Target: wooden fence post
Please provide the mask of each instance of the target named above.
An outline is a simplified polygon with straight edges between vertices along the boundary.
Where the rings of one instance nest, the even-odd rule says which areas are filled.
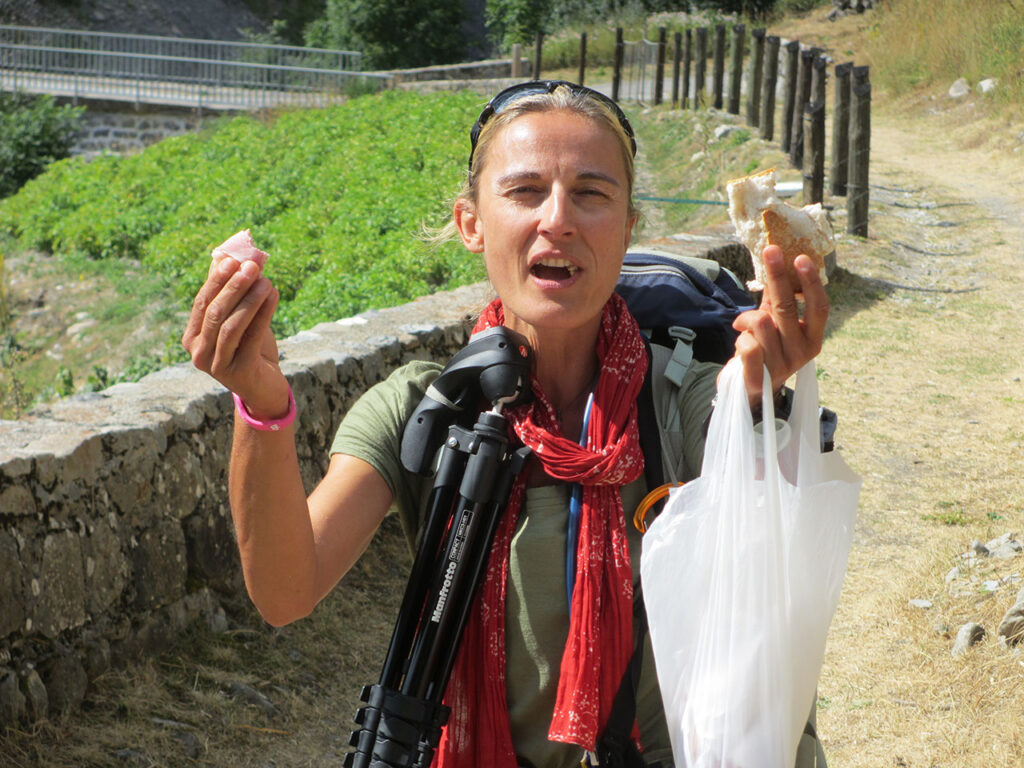
[[[816,49],[816,55],[812,63],[812,71],[809,101],[814,102],[826,103],[827,62],[823,56],[821,49]]]
[[[691,63],[693,43],[692,37],[692,29],[688,28],[684,31],[683,64],[681,87],[680,107],[685,110],[690,95]]]
[[[868,66],[856,66],[852,69],[850,114],[849,175],[847,190],[848,233],[863,237],[868,235],[869,174],[871,89]]]
[[[541,75],[542,53],[543,37],[543,32],[538,30],[536,34],[535,43],[535,47],[532,78],[535,80],[539,80]]]
[[[804,124],[803,137],[805,148],[803,159],[803,204],[822,203],[824,198],[825,114],[825,101],[812,101],[807,103],[804,109]]]
[[[680,77],[680,71],[682,50],[682,34],[678,31],[674,33],[673,64],[672,103],[673,108],[677,107],[679,103]]]
[[[813,60],[818,56],[815,49],[808,48],[800,51],[795,102],[790,147],[790,159],[795,168],[803,168],[803,109],[810,100],[811,81],[813,66]]]
[[[580,57],[578,82],[580,85],[584,85],[587,45],[587,32],[582,30],[580,37]]]
[[[612,100],[618,103],[619,99],[624,50],[623,31],[622,27],[616,27],[616,39],[614,53],[614,57],[612,87]]]
[[[783,108],[780,142],[782,151],[788,153],[791,147],[792,125],[797,89],[797,80],[800,45],[798,41],[788,41],[784,47],[785,51],[784,56],[786,65],[784,73]]]
[[[713,47],[713,105],[715,109],[722,109],[723,104],[725,58],[726,28],[724,24],[718,24],[715,28]]]
[[[849,150],[850,72],[853,66],[852,62],[846,62],[835,66],[835,104],[833,120],[832,149],[832,159],[830,177],[830,193],[835,196],[846,196]]]
[[[743,60],[746,28],[744,24],[733,25],[730,52],[730,70],[728,110],[731,114],[739,114],[740,108]]]
[[[758,28],[751,31],[751,55],[748,68],[747,81],[748,86],[746,107],[747,121],[748,126],[755,127],[759,126],[763,69],[764,68],[765,38],[766,32],[764,28]]]
[[[665,68],[665,61],[667,28],[663,26],[658,28],[657,59],[655,79],[654,102],[655,105],[661,105],[663,98],[663,92]]]
[[[771,142],[774,136],[774,117],[777,85],[780,44],[780,37],[772,35],[766,37],[763,74],[761,81],[762,86],[760,124],[760,132],[761,138]]]
[[[708,30],[705,26],[696,29],[696,36],[694,70],[694,85],[693,108],[698,109],[706,105],[706,86],[707,44]]]

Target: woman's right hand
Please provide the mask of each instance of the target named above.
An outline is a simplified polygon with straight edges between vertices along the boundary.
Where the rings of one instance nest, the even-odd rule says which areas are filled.
[[[241,263],[227,256],[212,265],[206,281],[197,294],[181,341],[195,367],[209,374],[230,390],[241,397],[252,416],[261,419],[279,418],[288,411],[289,385],[279,366],[276,341],[270,327],[270,322],[279,300],[279,294],[254,261]]]

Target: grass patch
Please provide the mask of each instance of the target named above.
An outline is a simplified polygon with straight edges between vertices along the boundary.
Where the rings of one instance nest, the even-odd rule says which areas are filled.
[[[973,88],[984,78],[998,78],[999,86],[992,94],[993,99],[1004,104],[1019,103],[1024,99],[1024,81],[1017,75],[1021,65],[1020,52],[1024,47],[1024,5],[1006,0],[972,0],[968,14],[961,0],[891,0],[881,6],[869,40],[869,51],[873,65],[871,78],[896,95],[937,83],[945,88],[957,78],[965,77]]]

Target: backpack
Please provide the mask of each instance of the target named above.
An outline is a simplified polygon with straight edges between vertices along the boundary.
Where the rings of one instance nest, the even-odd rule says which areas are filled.
[[[737,315],[757,305],[735,274],[710,259],[679,255],[660,250],[635,248],[627,251],[615,291],[624,299],[650,343],[673,347],[680,341],[688,342],[692,350],[692,359],[723,364],[732,357],[737,333],[731,326]]]

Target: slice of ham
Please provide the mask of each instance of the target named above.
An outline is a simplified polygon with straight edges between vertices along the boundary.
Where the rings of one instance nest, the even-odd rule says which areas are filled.
[[[229,256],[240,262],[255,261],[262,270],[268,258],[268,254],[257,248],[253,240],[249,228],[235,234],[219,246],[213,249],[212,256],[215,263]]]

